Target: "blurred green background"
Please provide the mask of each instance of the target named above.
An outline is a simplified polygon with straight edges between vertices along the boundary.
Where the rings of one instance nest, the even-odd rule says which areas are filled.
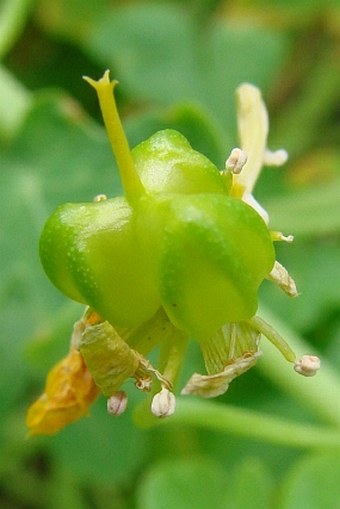
[[[340,371],[340,91],[340,6],[338,0],[238,0],[118,1],[110,0],[0,0],[0,104],[1,234],[0,509],[168,509],[245,508],[332,509],[340,507]],[[237,144],[234,89],[245,80],[261,87],[271,117],[270,149],[287,148],[291,158],[283,168],[264,171],[255,194],[270,213],[271,227],[296,236],[294,244],[277,246],[278,258],[296,279],[301,296],[292,301],[266,281],[261,289],[262,311],[295,346],[306,340],[310,352],[322,356],[323,368],[314,380],[302,380],[290,369],[285,370],[284,360],[266,350],[257,367],[235,381],[227,393],[213,405],[180,401],[178,415],[157,428],[141,429],[134,423],[132,402],[127,413],[115,420],[105,413],[105,400],[100,398],[89,416],[53,437],[26,438],[25,411],[42,390],[47,371],[67,350],[72,325],[81,313],[81,307],[67,300],[49,283],[40,266],[37,246],[42,225],[56,205],[68,201],[90,201],[97,193],[118,194],[118,175],[102,125],[95,92],[80,78],[85,74],[98,79],[106,68],[121,83],[117,89],[119,109],[132,147],[160,128],[172,127],[181,131],[195,148],[206,154],[221,168],[231,148]],[[224,422],[217,416],[230,406],[249,415],[249,429],[232,416]],[[253,414],[273,418],[272,433],[261,433],[261,419],[256,427],[250,419]],[[183,374],[186,379],[199,362],[194,347]],[[299,427],[283,426],[282,441],[275,421],[281,419]],[[320,430],[320,441],[309,434],[311,428]]]

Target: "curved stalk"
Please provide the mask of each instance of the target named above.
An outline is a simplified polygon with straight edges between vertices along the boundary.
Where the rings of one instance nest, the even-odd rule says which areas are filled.
[[[149,417],[147,422],[147,416],[138,412],[136,418],[137,423],[145,427],[152,427],[156,425],[171,425],[176,424],[194,426],[216,432],[220,432],[262,441],[278,445],[299,448],[340,448],[340,431],[335,428],[315,426],[297,423],[284,419],[270,416],[262,413],[199,399],[177,398],[176,414],[169,418],[161,420]]]

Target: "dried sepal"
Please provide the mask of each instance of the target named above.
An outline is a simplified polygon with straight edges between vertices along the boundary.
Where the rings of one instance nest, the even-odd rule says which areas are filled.
[[[85,364],[82,356],[77,350],[72,347],[68,355],[51,369],[48,375],[44,392],[35,403],[33,403],[29,409],[27,416],[26,423],[29,430],[29,435],[35,435],[42,434],[49,435],[57,433],[65,426],[77,420],[84,415],[88,413],[89,406],[93,403],[97,396],[99,391],[90,373]]]
[[[202,375],[194,373],[180,393],[183,395],[193,395],[208,398],[212,398],[223,394],[227,391],[231,381],[251,368],[256,362],[257,358],[260,354],[260,351],[255,353],[251,353],[245,354],[241,357],[234,360],[224,368],[221,372],[211,375]]]
[[[171,387],[171,383],[156,370],[147,359],[146,359],[138,352],[130,347],[113,326],[106,321],[92,325],[86,325],[79,344],[79,349],[96,383],[106,397],[110,397],[116,393],[124,382],[130,378],[134,378],[136,381],[135,385],[139,390],[146,391],[151,390],[152,378],[156,377],[164,386]]]
[[[282,265],[277,261],[275,261],[274,266],[268,277],[268,279],[278,285],[288,296],[293,297],[298,297],[298,292],[295,281],[290,275],[283,265]]]
[[[98,386],[105,396],[109,397],[117,391],[122,383],[136,372],[139,362],[138,356],[134,352],[111,325],[107,321],[91,326],[86,326],[79,342],[79,349],[84,358],[87,365]]]

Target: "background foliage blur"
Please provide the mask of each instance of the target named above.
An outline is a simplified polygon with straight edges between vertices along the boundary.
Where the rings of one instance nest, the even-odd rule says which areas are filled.
[[[71,327],[82,309],[62,296],[48,282],[39,263],[37,245],[42,225],[57,204],[69,201],[89,201],[98,193],[113,195],[119,192],[118,177],[102,125],[96,95],[80,77],[85,74],[98,79],[107,67],[119,82],[118,103],[132,147],[162,127],[175,127],[196,147],[221,167],[231,148],[237,144],[234,93],[239,82],[250,81],[262,89],[271,117],[270,148],[286,147],[291,157],[284,169],[265,171],[257,188],[257,196],[271,214],[271,227],[296,236],[293,245],[278,246],[278,257],[294,276],[302,295],[293,302],[267,283],[261,290],[262,301],[290,336],[300,336],[339,374],[340,365],[340,172],[339,122],[340,58],[340,9],[338,0],[264,0],[248,1],[191,0],[165,1],[63,0],[0,0],[0,87],[1,255],[0,486],[0,509],[115,508],[119,509],[254,508],[339,508],[340,490],[340,449],[315,447],[287,445],[256,437],[256,430],[249,430],[249,438],[235,431],[221,432],[215,422],[208,423],[209,431],[177,421],[145,431],[133,423],[132,409],[117,420],[106,415],[104,399],[98,401],[89,417],[67,428],[56,437],[25,439],[25,409],[42,391],[46,372],[67,350]],[[254,369],[236,381],[218,402],[304,423],[340,427],[340,418],[328,419],[289,388],[290,376],[276,378],[275,367],[266,365],[265,355]],[[335,384],[326,387],[330,405],[339,406]],[[187,372],[191,374],[197,361],[194,349]]]

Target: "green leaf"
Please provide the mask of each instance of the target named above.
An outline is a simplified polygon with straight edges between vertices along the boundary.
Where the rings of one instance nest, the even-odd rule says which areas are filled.
[[[73,42],[87,37],[90,28],[97,22],[97,18],[100,18],[105,15],[108,9],[108,0],[39,0],[39,7],[36,12],[38,20],[43,28],[50,34],[55,34],[60,37],[60,36],[71,39]]]
[[[297,236],[300,238],[309,238],[314,236],[329,235],[340,233],[339,195],[340,197],[340,179],[338,178],[329,183],[316,186],[273,199],[263,204],[268,211],[270,216],[270,225],[273,230],[277,229]]]
[[[103,16],[102,23],[98,22],[93,31],[84,43],[91,53],[101,60],[106,66],[111,65],[115,68],[120,81],[138,97],[156,102],[158,101],[170,103],[188,94],[195,83],[194,52],[195,52],[193,36],[194,26],[187,12],[183,9],[170,4],[155,5],[145,4],[116,8]]]
[[[50,488],[46,498],[46,502],[50,509],[64,509],[67,507],[74,509],[87,509],[87,505],[84,501],[82,495],[82,488],[77,477],[69,468],[65,462],[65,468],[58,471],[55,475],[52,483],[50,483]],[[61,485],[63,489],[59,489]]]
[[[285,36],[271,30],[252,26],[234,26],[218,21],[210,27],[196,27],[194,21],[187,10],[180,6],[167,3],[159,4],[138,4],[117,8],[104,15],[102,22],[98,22],[84,42],[84,46],[94,58],[99,59],[105,67],[110,66],[114,68],[125,90],[130,92],[134,99],[166,105],[189,98],[204,103],[227,130],[230,140],[234,139],[233,130],[235,125],[232,120],[234,113],[234,91],[241,81],[249,81],[267,89],[273,76],[277,71],[286,51],[288,41]]]
[[[186,137],[193,148],[207,157],[221,169],[223,168],[228,149],[225,145],[223,130],[218,127],[210,113],[200,104],[187,101],[188,102],[178,103],[167,108],[153,108],[148,111],[144,111],[140,114],[129,117],[126,122],[126,130],[132,147],[149,138],[158,131],[166,129],[173,129],[178,131]]]
[[[136,428],[133,423],[129,408],[125,414],[117,418],[110,416],[106,410],[106,402],[104,398],[100,398],[91,410],[91,415],[66,428],[56,436],[47,438],[50,447],[57,462],[62,465],[66,465],[78,478],[87,481],[94,480],[101,483],[120,482],[135,474],[141,467],[147,453],[148,434]],[[129,402],[132,410],[135,403],[134,399],[140,396],[135,389],[129,396]]]
[[[227,503],[225,507],[231,507],[234,509],[270,509],[272,506],[271,502],[273,487],[273,481],[268,467],[261,459],[254,457],[247,457],[236,465],[232,474],[231,488],[227,490],[228,494]]]
[[[227,475],[219,465],[213,461],[206,458],[196,457],[189,459],[181,459],[158,462],[146,473],[140,484],[137,496],[137,509],[187,509],[191,507],[198,509],[205,509],[209,508],[220,509],[225,509],[225,498],[228,487],[228,479]]]
[[[319,508],[332,509],[338,507],[340,496],[340,455],[338,451],[333,453],[320,453],[312,455],[303,459],[294,466],[289,472],[281,488],[282,494],[282,499],[279,505],[280,509],[300,509],[303,507],[310,509],[321,509]]]
[[[318,54],[311,52],[306,52],[306,58],[311,58],[309,73],[304,73],[300,85],[300,89],[295,99],[286,105],[279,115],[271,137],[274,145],[279,144],[287,150],[291,158],[323,144],[329,144],[329,138],[333,133],[334,126],[329,125],[329,130],[324,133],[321,126],[325,124],[325,119],[331,116],[338,103],[338,94],[340,82],[340,75],[331,54],[321,44],[318,48]]]

